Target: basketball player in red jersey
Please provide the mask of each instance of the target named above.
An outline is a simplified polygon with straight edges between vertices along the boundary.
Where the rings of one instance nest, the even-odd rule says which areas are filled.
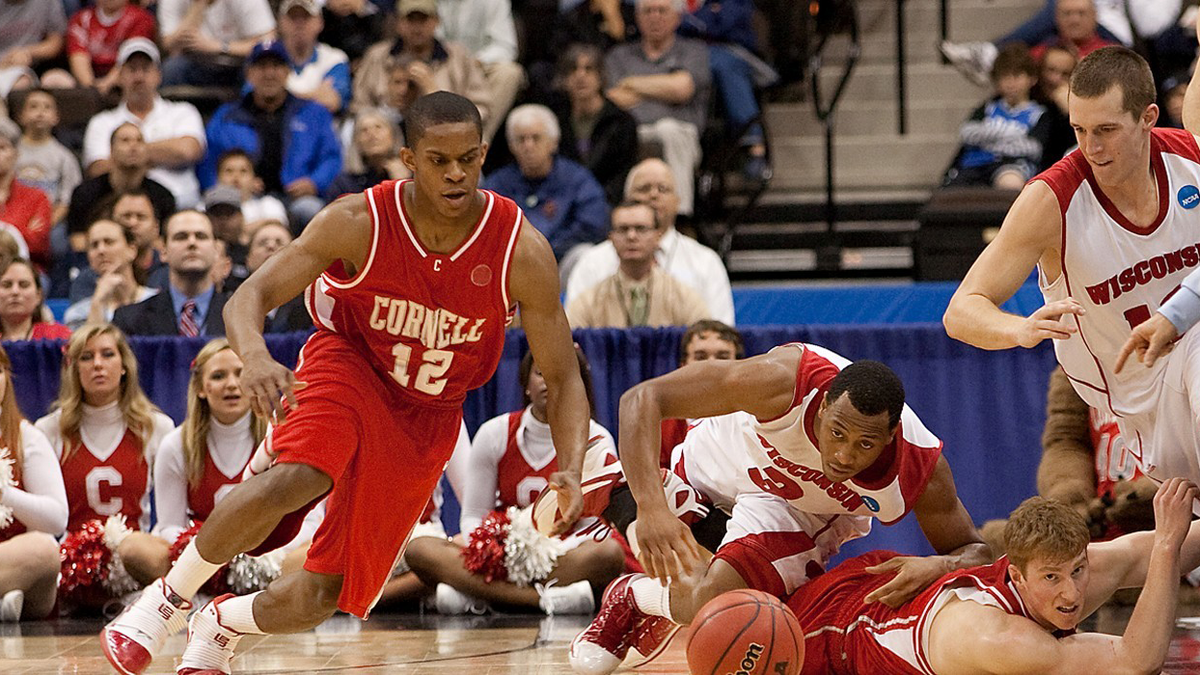
[[[1156,530],[1125,535],[1109,542],[1088,543],[1088,528],[1082,517],[1067,505],[1040,497],[1030,498],[1013,512],[1004,532],[1009,554],[990,565],[948,573],[911,601],[895,609],[863,600],[886,580],[863,569],[891,558],[894,554],[878,551],[851,559],[798,590],[787,602],[806,632],[803,675],[882,673],[903,675],[1089,675],[1096,672],[1145,674],[1161,672],[1172,634],[1181,572],[1200,564],[1200,521],[1189,523],[1197,488],[1185,479],[1173,478],[1162,484],[1154,498]],[[1079,623],[1106,602],[1118,588],[1144,587],[1123,636],[1074,632]]]
[[[466,98],[439,91],[416,100],[406,115],[407,142],[400,156],[415,178],[385,182],[361,194],[345,196],[322,210],[298,239],[275,255],[241,286],[225,309],[228,337],[245,364],[241,380],[255,410],[278,422],[269,439],[277,460],[270,469],[239,484],[214,510],[167,576],[156,582],[101,634],[105,654],[122,673],[141,673],[167,637],[182,628],[195,591],[219,566],[240,552],[268,550],[290,539],[304,512],[327,494],[327,512],[309,550],[304,569],[282,577],[260,594],[220,597],[193,615],[178,673],[229,673],[233,648],[246,633],[291,633],[314,627],[338,609],[366,618],[434,489],[458,437],[465,394],[492,376],[503,349],[505,324],[519,304],[527,337],[549,387],[548,416],[561,469],[549,478],[564,515],[555,529],[564,532],[582,512],[580,473],[588,425],[588,407],[566,318],[559,302],[558,274],[550,247],[510,200],[476,188],[485,154],[479,112]],[[264,314],[303,291],[317,331],[302,350],[296,374],[271,359],[262,336]]]

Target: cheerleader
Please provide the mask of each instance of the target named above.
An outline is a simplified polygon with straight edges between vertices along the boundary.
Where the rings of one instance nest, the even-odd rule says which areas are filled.
[[[593,536],[598,532],[596,519],[583,518],[561,544],[562,552],[548,574],[531,585],[521,585],[509,581],[489,580],[467,569],[461,541],[427,538],[411,540],[405,558],[419,578],[428,585],[435,586],[438,611],[447,614],[485,611],[488,603],[539,608],[549,614],[590,613],[594,610],[593,587],[602,589],[625,568],[625,549],[612,537]],[[471,444],[462,501],[461,532],[468,538],[492,511],[528,507],[548,484],[547,478],[558,469],[547,417],[547,387],[529,353],[520,364],[519,375],[527,403],[524,409],[496,417],[482,425]],[[588,436],[594,440],[587,452],[611,453],[615,461],[615,445],[610,432],[592,420]],[[594,399],[589,365],[581,350],[575,349],[590,405]]]
[[[150,526],[149,497],[152,485],[151,474],[155,454],[163,438],[174,428],[173,422],[148,400],[138,383],[137,362],[124,335],[112,324],[87,324],[76,331],[66,345],[59,396],[53,412],[37,421],[37,426],[46,436],[61,467],[68,508],[67,534],[81,531],[92,521],[107,522],[111,516],[122,516],[126,528],[144,531]],[[106,537],[106,544],[115,549],[121,542],[120,537]]]
[[[56,599],[56,580],[59,570],[59,550],[55,537],[63,532],[67,521],[67,503],[61,472],[49,442],[41,432],[23,418],[18,408],[11,376],[11,360],[0,346],[0,621],[44,618],[50,613]]]
[[[154,466],[155,501],[157,520],[152,533],[134,533],[125,539],[119,551],[129,573],[144,585],[169,572],[171,544],[194,523],[205,520],[217,502],[237,484],[255,448],[265,436],[266,423],[250,413],[250,402],[239,384],[243,363],[223,337],[209,342],[200,351],[192,363],[187,394],[187,416],[180,427],[167,434],[158,450]]]

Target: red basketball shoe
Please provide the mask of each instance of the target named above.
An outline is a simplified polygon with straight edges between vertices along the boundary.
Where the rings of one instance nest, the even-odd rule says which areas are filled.
[[[633,581],[647,577],[643,574],[630,574],[617,578],[606,590],[598,613],[589,626],[572,641],[568,659],[574,671],[582,675],[606,675],[621,667],[630,668],[644,665],[662,653],[681,626],[664,617],[648,615],[637,607],[631,587]]]
[[[188,612],[193,605],[177,594],[160,578],[147,587],[136,600],[101,631],[101,643],[105,656],[116,670],[125,675],[138,675],[146,669],[169,636],[176,633],[186,625]]]

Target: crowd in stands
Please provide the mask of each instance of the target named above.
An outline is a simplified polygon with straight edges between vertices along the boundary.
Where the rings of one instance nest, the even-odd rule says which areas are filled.
[[[1076,63],[1096,49],[1117,44],[1132,48],[1147,57],[1159,88],[1160,126],[1182,128],[1182,101],[1196,56],[1195,3],[1178,0],[1048,0],[1039,11],[1009,33],[990,42],[942,43],[941,52],[967,78],[994,91],[960,128],[961,149],[945,176],[946,186],[978,185],[1017,190],[1028,180],[1075,148],[1074,133],[1068,121],[1068,81]]]
[[[386,180],[409,177],[399,157],[405,111],[418,96],[440,89],[462,94],[478,106],[492,145],[482,186],[514,199],[553,247],[570,300],[604,281],[625,293],[590,295],[627,306],[598,325],[680,324],[703,316],[734,322],[728,275],[717,255],[675,228],[694,214],[695,173],[710,116],[742,158],[741,170],[751,180],[770,180],[759,97],[779,77],[757,52],[753,0],[613,0],[558,3],[550,29],[540,3],[503,0],[0,0],[0,210],[0,241],[35,279],[12,283],[29,297],[26,320],[5,320],[5,337],[43,336],[53,323],[43,300],[69,298],[59,317],[68,331],[98,320],[111,320],[130,334],[220,335],[222,302],[253,269],[252,255],[261,230],[260,259],[297,235],[326,203]],[[628,200],[652,205],[654,225],[632,229],[612,221],[612,209]],[[279,329],[305,328],[303,306],[285,307],[272,319]],[[640,249],[648,271],[633,273],[625,254]],[[687,308],[662,305],[670,297],[688,298]]]

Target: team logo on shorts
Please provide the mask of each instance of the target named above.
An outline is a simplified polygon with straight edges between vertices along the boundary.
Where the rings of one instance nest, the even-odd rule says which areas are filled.
[[[491,281],[493,274],[491,268],[485,264],[480,264],[475,267],[470,274],[470,278],[473,284],[482,287],[487,286]]]
[[[1185,209],[1191,209],[1200,204],[1200,190],[1194,185],[1186,185],[1178,191],[1177,197],[1179,204]]]

